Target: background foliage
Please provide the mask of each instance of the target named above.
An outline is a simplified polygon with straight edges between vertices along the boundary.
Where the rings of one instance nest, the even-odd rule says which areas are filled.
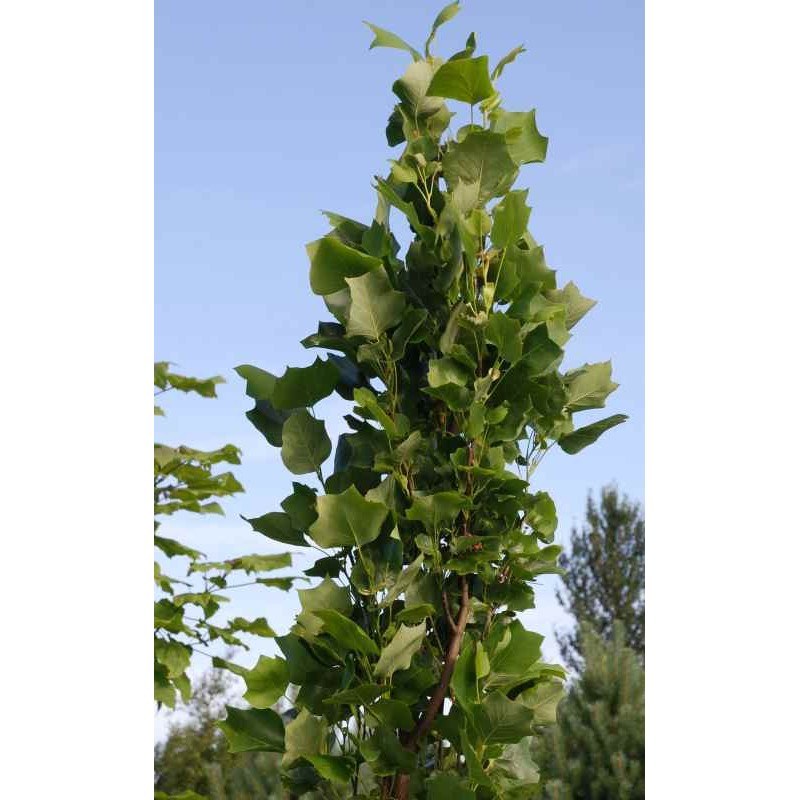
[[[586,504],[586,520],[581,530],[573,528],[568,552],[561,555],[559,563],[563,570],[563,590],[557,593],[557,600],[579,623],[586,622],[606,640],[612,637],[615,621],[622,623],[627,645],[643,659],[645,648],[644,588],[645,572],[645,522],[640,506],[619,493],[614,485],[601,489],[599,505],[589,494]],[[557,635],[563,658],[572,669],[579,669],[582,655],[581,628],[578,623],[573,630]]]

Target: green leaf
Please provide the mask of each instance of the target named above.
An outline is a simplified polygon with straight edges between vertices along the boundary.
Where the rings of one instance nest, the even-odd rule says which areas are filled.
[[[496,346],[501,357],[512,365],[522,357],[521,323],[517,320],[495,311],[491,316],[485,330],[486,341]]]
[[[280,512],[269,512],[256,518],[241,517],[252,526],[253,530],[271,539],[285,544],[305,546],[307,543],[302,533],[293,526],[290,516],[286,513]]]
[[[496,628],[492,631],[493,637],[487,642],[491,666],[491,672],[486,679],[485,689],[498,687],[510,688],[524,681],[530,669],[541,657],[541,645],[544,637],[539,634],[527,631],[519,620],[515,620],[505,628]]]
[[[528,112],[508,112],[501,109],[497,109],[490,114],[490,127],[492,131],[504,135],[507,143],[510,156],[517,165],[544,161],[547,151],[548,139],[540,134],[536,126],[535,115],[535,110]]]
[[[314,610],[314,615],[320,618],[324,624],[323,631],[332,636],[343,648],[364,654],[378,656],[380,651],[375,643],[360,626],[332,608]]]
[[[311,263],[310,270],[310,283],[313,292],[318,295],[331,295],[346,288],[346,278],[358,277],[382,266],[381,260],[352,248],[333,236],[327,236],[306,245],[307,253]]]
[[[462,101],[472,105],[491,96],[495,92],[489,75],[487,55],[476,58],[462,59],[454,61],[448,61],[441,65],[434,75],[427,90],[428,96],[449,98]]]
[[[570,410],[575,411],[603,408],[607,397],[619,386],[611,378],[612,367],[611,361],[601,363],[585,364],[577,369],[567,372],[563,378],[567,391],[567,406]]]
[[[395,619],[399,622],[410,624],[418,623],[427,618],[433,618],[436,612],[435,608],[432,604],[426,603],[416,605],[408,606],[395,615]]]
[[[156,638],[154,642],[154,653],[156,660],[167,668],[167,674],[169,678],[174,678],[182,675],[189,666],[192,652],[191,648],[176,641]]]
[[[430,57],[430,47],[435,37],[437,31],[439,27],[451,19],[459,12],[460,8],[458,0],[455,0],[443,8],[439,13],[434,21],[428,38],[425,44],[425,55]]]
[[[203,553],[186,546],[176,540],[154,535],[154,544],[169,558],[176,556],[186,556],[193,559],[203,557]]]
[[[348,336],[363,336],[376,341],[383,332],[401,321],[405,307],[405,295],[393,289],[385,269],[382,267],[359,277],[346,279],[351,295],[351,303],[347,325]]]
[[[321,466],[331,453],[331,442],[326,432],[324,422],[316,419],[304,408],[293,413],[285,423],[283,430],[283,444],[281,450],[281,457],[286,467],[294,474],[298,475],[318,471]]]
[[[420,53],[398,36],[390,31],[381,28],[371,23],[364,21],[364,23],[373,33],[375,37],[369,46],[369,50],[379,47],[391,48],[404,50],[411,54],[415,61],[419,61],[422,57]]]
[[[323,700],[324,704],[367,705],[374,702],[380,696],[390,691],[390,687],[376,684],[362,684],[362,685],[333,694],[332,696]]]
[[[444,104],[441,96],[431,97],[427,95],[428,88],[434,75],[435,68],[430,62],[423,60],[412,63],[407,69],[403,76],[394,83],[392,88],[395,95],[400,99],[402,108],[410,120],[416,125],[421,121],[431,117],[439,112]]]
[[[479,640],[476,644],[475,659],[475,673],[478,680],[486,677],[490,673],[491,669],[490,662],[482,643]]]
[[[539,539],[545,542],[552,542],[558,521],[555,504],[549,494],[545,492],[537,492],[528,503],[525,520],[533,529]]]
[[[344,756],[320,755],[305,755],[304,759],[310,763],[323,779],[336,783],[345,784],[349,784],[356,766],[354,759]]]
[[[255,400],[271,398],[277,378],[273,374],[252,365],[244,364],[236,367],[235,370],[240,376],[246,380],[246,394]]]
[[[430,777],[426,782],[427,788],[427,800],[475,800],[476,794],[468,788],[462,780],[452,773],[439,772]]]
[[[212,667],[220,669],[225,669],[243,678],[249,671],[249,670],[234,663],[215,656],[212,659]]]
[[[491,237],[493,245],[498,248],[504,248],[520,239],[526,231],[531,211],[526,203],[528,194],[528,189],[510,191],[503,198],[492,210],[493,222]]]
[[[242,710],[226,705],[227,715],[225,720],[215,723],[222,730],[228,742],[230,753],[259,751],[284,753],[284,726],[279,715],[270,709],[254,709]]]
[[[379,608],[385,608],[392,604],[411,584],[415,579],[421,568],[424,561],[424,557],[421,553],[401,574],[389,589],[384,598],[379,605]]]
[[[555,724],[557,720],[557,708],[564,694],[563,684],[559,681],[548,681],[537,684],[533,687],[522,692],[517,699],[534,713],[536,724]]]
[[[501,76],[504,69],[507,65],[511,63],[521,54],[527,50],[524,46],[520,45],[511,50],[509,53],[500,60],[491,73],[491,80],[496,80]]]
[[[406,731],[412,730],[414,726],[414,722],[409,708],[407,704],[397,700],[387,699],[382,699],[377,703],[367,708],[368,716],[372,718],[370,724],[374,725],[379,724],[383,724],[390,728],[395,729],[399,728]]]
[[[320,547],[361,546],[375,540],[380,533],[381,526],[387,515],[389,510],[385,505],[365,500],[357,489],[351,485],[342,493],[335,495],[325,495],[318,498],[317,502],[318,520],[309,528],[309,535]]]
[[[422,621],[419,625],[411,627],[404,625],[400,626],[391,641],[382,651],[374,670],[374,676],[379,677],[389,678],[397,671],[409,668],[413,656],[420,648],[426,632],[426,623]]]
[[[285,753],[282,760],[283,767],[289,767],[300,758],[307,756],[321,755],[327,732],[327,724],[323,718],[313,715],[304,707],[295,719],[288,723],[285,732]]]
[[[475,708],[474,714],[475,726],[484,745],[503,744],[513,744],[531,734],[534,720],[532,711],[521,703],[509,700],[501,691],[494,691],[485,698],[480,705]]]
[[[259,709],[266,709],[276,703],[286,690],[289,680],[287,663],[284,659],[261,656],[254,668],[248,671],[243,675],[247,688],[243,698],[253,707]]]
[[[460,512],[471,507],[470,499],[454,491],[446,491],[427,495],[415,493],[413,497],[412,505],[406,512],[406,519],[421,521],[429,533],[436,533],[443,527],[449,526]]]
[[[579,452],[587,446],[593,443],[606,431],[626,421],[629,416],[622,414],[616,414],[576,430],[558,439],[558,445],[563,451],[571,455]]]
[[[283,375],[276,379],[270,401],[275,408],[281,410],[291,410],[312,406],[332,393],[340,379],[340,373],[335,364],[328,360],[324,361],[317,357],[312,364],[306,367],[298,368],[288,367]]]
[[[281,506],[289,516],[292,525],[295,529],[303,531],[307,530],[317,517],[316,510],[316,504],[317,494],[312,488],[298,482],[292,482],[293,492],[281,502]]]
[[[443,159],[443,172],[448,187],[452,192],[458,184],[474,187],[472,205],[482,205],[492,198],[505,193],[513,183],[517,175],[517,166],[511,158],[504,135],[487,131],[477,131],[469,134],[462,142],[450,145]]]
[[[566,309],[565,325],[569,330],[578,322],[596,305],[597,301],[582,296],[576,285],[572,281],[559,290],[550,290],[546,292],[547,299],[553,302],[565,305]]]
[[[326,577],[316,587],[306,590],[298,590],[298,598],[304,611],[313,613],[325,609],[338,611],[344,614],[349,614],[352,608],[352,603],[350,599],[350,594],[347,588],[338,586],[331,578]]]

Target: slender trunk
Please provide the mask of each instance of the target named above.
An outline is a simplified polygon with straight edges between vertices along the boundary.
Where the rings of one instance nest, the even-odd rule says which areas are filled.
[[[424,715],[419,721],[410,736],[406,744],[406,749],[416,753],[420,743],[428,733],[445,699],[460,650],[469,615],[469,591],[467,578],[463,575],[460,580],[461,590],[461,599],[458,617],[449,642],[444,665],[439,682],[432,696]],[[408,800],[410,779],[409,774],[399,774],[397,780],[395,791],[395,800]]]

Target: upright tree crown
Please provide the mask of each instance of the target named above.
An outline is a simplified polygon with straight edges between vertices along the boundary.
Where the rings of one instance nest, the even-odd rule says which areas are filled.
[[[621,414],[575,429],[573,414],[602,407],[614,388],[609,361],[559,372],[570,330],[593,305],[571,282],[559,289],[542,250],[528,231],[527,190],[511,189],[523,165],[544,161],[548,141],[536,128],[535,111],[506,112],[494,84],[524,48],[516,47],[490,70],[488,56],[476,56],[475,34],[448,61],[430,54],[436,30],[459,10],[453,2],[437,16],[422,54],[394,34],[372,25],[373,46],[408,50],[413,61],[392,87],[397,100],[386,129],[389,146],[403,146],[386,177],[375,176],[379,207],[369,225],[330,212],[331,233],[308,245],[311,287],[333,315],[302,343],[335,353],[278,377],[248,364],[237,368],[256,404],[247,417],[280,452],[287,469],[295,475],[316,474],[322,491],[298,481],[278,511],[250,520],[255,530],[279,542],[324,550],[307,575],[323,579],[315,588],[300,591],[301,612],[289,634],[276,638],[285,658],[264,659],[247,675],[252,711],[231,710],[222,726],[233,749],[281,751],[285,783],[295,795],[320,786],[332,798],[528,798],[539,776],[527,753],[536,726],[551,721],[565,672],[540,660],[542,636],[525,630],[516,614],[534,606],[533,580],[556,571],[555,506],[546,492],[529,493],[530,477],[553,445],[575,454],[625,418]],[[333,446],[313,407],[335,391],[356,404],[337,443],[332,472],[322,473]],[[296,718],[286,726],[270,708],[290,683],[297,685]],[[388,224],[392,211],[406,220],[414,236],[404,258]],[[468,103],[472,122],[453,132],[446,99]]]

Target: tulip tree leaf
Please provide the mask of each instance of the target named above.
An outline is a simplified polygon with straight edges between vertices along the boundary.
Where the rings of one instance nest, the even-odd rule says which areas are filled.
[[[446,62],[440,66],[434,75],[427,90],[428,96],[441,97],[459,100],[472,105],[491,96],[495,92],[489,75],[487,55],[479,57]]]
[[[544,162],[547,151],[548,139],[540,134],[536,126],[535,111],[525,112],[509,112],[498,109],[491,114],[491,130],[497,133],[504,134],[509,153],[514,162],[519,165],[536,162]]]
[[[516,242],[526,232],[531,210],[526,204],[528,189],[511,191],[495,206],[492,212],[493,224],[491,231],[491,237],[493,245],[498,248],[504,248],[508,245]]]
[[[525,47],[520,45],[511,50],[509,53],[500,60],[492,71],[491,76],[491,80],[496,80],[501,76],[504,69],[507,65],[511,63],[521,54],[527,51]]]
[[[320,547],[353,546],[361,546],[375,540],[380,533],[381,526],[390,510],[383,504],[365,500],[358,490],[352,485],[339,495],[325,495],[318,498],[317,503],[318,518],[309,529],[309,535]]]
[[[400,49],[410,53],[417,62],[422,58],[421,54],[397,35],[387,30],[381,28],[369,22],[363,23],[373,32],[374,38],[369,47],[370,50],[379,47]]]
[[[253,518],[243,518],[252,525],[253,530],[266,536],[271,539],[286,544],[304,546],[306,542],[301,531],[297,530],[293,525],[289,515],[282,512],[269,512],[259,517]]]
[[[317,471],[329,456],[331,452],[331,442],[326,432],[324,422],[313,417],[304,408],[292,414],[284,424],[281,457],[286,467],[295,475],[299,475]]]
[[[468,134],[464,140],[449,147],[443,159],[443,171],[448,187],[451,191],[459,184],[475,187],[474,196],[474,204],[481,204],[508,190],[516,177],[518,168],[512,159],[504,136],[490,131],[479,131]]]
[[[572,455],[578,453],[587,446],[593,443],[606,431],[624,422],[628,419],[627,415],[617,414],[580,428],[562,437],[558,441],[559,447],[565,452]]]
[[[243,710],[226,705],[227,715],[226,719],[215,723],[223,732],[228,741],[229,748],[231,753],[261,751],[283,753],[285,748],[284,741],[284,725],[279,715],[270,709],[253,709]]]
[[[324,719],[314,715],[304,708],[295,719],[287,724],[285,734],[285,751],[282,762],[284,766],[290,766],[301,757],[321,755],[327,732],[327,725]]]
[[[406,669],[410,666],[412,657],[420,648],[426,632],[426,623],[422,621],[419,625],[411,627],[404,625],[400,625],[392,640],[382,650],[374,671],[375,677],[391,677],[396,671]]]
[[[405,307],[405,295],[393,289],[385,270],[381,268],[359,277],[346,279],[351,295],[351,303],[347,325],[348,336],[363,336],[376,341],[383,332],[399,323],[402,318]]]
[[[340,375],[339,371],[333,362],[317,358],[310,366],[301,368],[288,367],[283,376],[276,379],[270,400],[276,409],[287,410],[305,407],[310,407],[331,394],[339,381]]]
[[[347,245],[335,237],[327,236],[308,244],[306,248],[310,263],[310,280],[312,291],[319,295],[329,295],[346,288],[346,278],[360,276],[381,266],[381,260],[366,254]]]
[[[331,635],[337,643],[346,649],[368,655],[379,656],[379,650],[376,644],[364,631],[360,626],[337,611],[331,608],[314,610],[314,615],[320,618],[324,624],[323,631]]]
[[[266,709],[275,704],[286,690],[289,680],[287,664],[284,659],[261,656],[253,669],[246,672],[243,677],[247,686],[247,691],[244,695],[244,699],[257,709]]]
[[[437,31],[439,27],[456,16],[460,9],[459,1],[455,0],[455,2],[451,2],[441,10],[435,19],[428,38],[425,44],[425,53],[426,57],[430,56],[430,47],[435,37]]]
[[[607,397],[619,386],[611,378],[611,361],[586,365],[566,373],[564,377],[564,381],[567,388],[567,407],[573,411],[603,408]]]

